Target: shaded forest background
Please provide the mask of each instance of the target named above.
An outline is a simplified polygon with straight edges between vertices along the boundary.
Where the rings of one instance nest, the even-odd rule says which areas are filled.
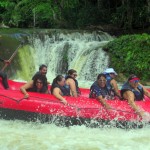
[[[1,26],[4,25],[11,27],[28,28],[32,27],[41,28],[57,28],[78,29],[99,29],[107,31],[108,30],[124,30],[131,31],[136,29],[147,30],[149,31],[150,21],[150,0],[0,0],[0,13],[1,11],[0,18]]]

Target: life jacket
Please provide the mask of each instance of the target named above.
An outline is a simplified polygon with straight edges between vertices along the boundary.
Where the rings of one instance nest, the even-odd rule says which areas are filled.
[[[78,81],[70,76],[69,75],[65,77],[66,80],[70,78],[74,80],[75,82],[75,83],[77,94],[81,95],[81,91],[79,87],[78,86]]]
[[[57,87],[58,88],[61,90],[62,94],[62,96],[70,96],[70,90],[69,86],[66,85],[62,86],[61,86],[57,84],[55,84],[53,88]]]
[[[131,87],[129,83],[127,82],[122,86],[121,91],[122,96],[124,92],[130,90],[128,91],[132,91],[133,92],[135,96],[135,100],[138,101],[143,100],[144,96],[144,94],[143,87],[139,85],[138,84],[137,90],[138,88],[138,91]]]
[[[116,95],[114,90],[113,89],[112,85],[110,84],[112,83],[110,83],[113,78],[108,74],[105,74],[107,82],[106,83],[107,88],[113,92],[115,97],[115,95]]]
[[[96,98],[96,92],[94,91],[98,90],[101,94],[103,98],[110,99],[114,99],[114,97],[112,93],[112,90],[108,89],[107,86],[107,85],[103,88],[99,86],[97,81],[95,81],[90,88],[90,91],[89,98]]]

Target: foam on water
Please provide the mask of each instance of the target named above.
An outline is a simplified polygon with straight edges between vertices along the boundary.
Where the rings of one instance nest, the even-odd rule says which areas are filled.
[[[146,127],[142,129],[138,129],[126,130],[115,128],[88,128],[84,126],[73,126],[68,128],[66,127],[58,127],[53,124],[43,124],[31,122],[15,121],[10,121],[0,120],[0,126],[1,124],[0,133],[0,149],[3,150],[40,150],[73,150],[71,149],[78,150],[134,150],[132,149],[141,150],[150,150],[150,135],[149,137],[150,128]]]

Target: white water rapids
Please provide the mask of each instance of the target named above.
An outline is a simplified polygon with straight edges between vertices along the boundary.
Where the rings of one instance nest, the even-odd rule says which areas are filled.
[[[73,126],[68,128],[66,127],[58,127],[53,124],[43,124],[30,122],[16,121],[10,121],[0,120],[0,126],[1,124],[0,133],[0,149],[3,150],[135,150],[133,149],[140,150],[150,150],[150,137],[149,132],[150,134],[150,128],[146,127],[142,129],[137,129],[127,130],[115,128],[87,128],[84,126]]]

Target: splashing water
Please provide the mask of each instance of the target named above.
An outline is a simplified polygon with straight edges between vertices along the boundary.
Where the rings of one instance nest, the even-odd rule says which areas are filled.
[[[149,133],[149,128],[140,129],[134,130],[125,130],[114,128],[109,128],[95,129],[87,128],[84,126],[73,126],[69,128],[63,127],[63,128],[55,126],[56,125],[50,124],[30,123],[19,121],[7,121],[1,120],[0,122],[1,126],[0,131],[1,136],[0,139],[0,149],[3,150],[29,150],[33,149],[39,150],[43,149],[44,150],[72,150],[70,149],[79,150],[132,150],[136,148],[136,150],[149,150],[150,146],[149,141],[150,140]]]

